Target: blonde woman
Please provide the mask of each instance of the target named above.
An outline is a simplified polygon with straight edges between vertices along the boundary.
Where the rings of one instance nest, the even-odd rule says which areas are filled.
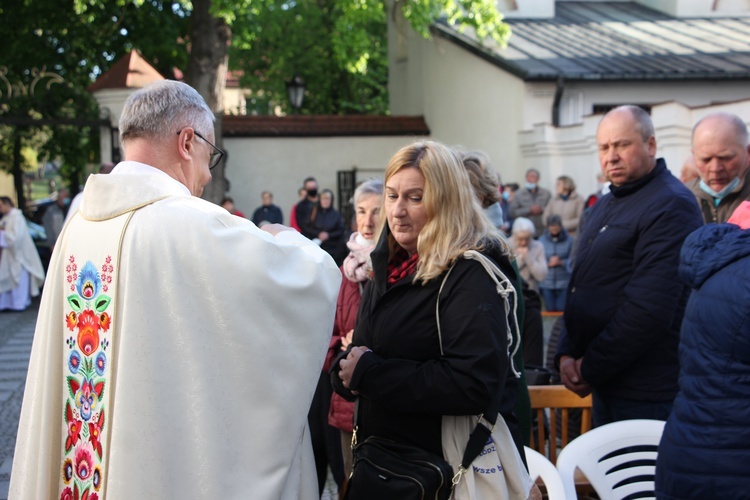
[[[511,264],[511,249],[482,210],[459,155],[451,148],[434,141],[421,141],[402,148],[391,158],[385,173],[385,200],[376,247],[371,254],[373,279],[364,290],[351,350],[332,371],[333,388],[342,395],[359,397],[357,441],[361,442],[372,436],[418,447],[439,456],[443,456],[441,424],[444,415],[477,415],[485,411],[494,396],[501,394],[501,414],[507,423],[519,452],[523,456],[521,438],[513,412],[518,384],[508,357],[508,340],[505,334],[507,315],[495,284],[479,262],[461,257],[468,250],[475,250],[490,258],[513,283],[516,275]],[[348,491],[349,498],[368,498],[368,492]],[[438,293],[441,332],[442,340],[438,335],[436,312]]]

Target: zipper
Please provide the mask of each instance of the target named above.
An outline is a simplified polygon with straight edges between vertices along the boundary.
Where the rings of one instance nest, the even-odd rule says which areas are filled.
[[[419,488],[421,492],[420,499],[424,500],[425,496],[424,486],[417,480],[413,477],[400,474],[394,472],[384,467],[377,465],[367,458],[364,457],[359,460],[366,462],[376,469],[384,472],[393,476],[408,480],[416,484]],[[442,478],[442,471],[441,476]]]

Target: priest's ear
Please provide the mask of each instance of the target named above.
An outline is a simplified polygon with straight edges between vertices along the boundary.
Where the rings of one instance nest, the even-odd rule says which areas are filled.
[[[196,136],[194,130],[190,127],[185,127],[177,133],[178,149],[178,153],[183,160],[192,160],[193,149],[195,145]]]

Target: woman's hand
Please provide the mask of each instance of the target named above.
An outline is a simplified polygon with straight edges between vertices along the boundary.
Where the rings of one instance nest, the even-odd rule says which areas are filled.
[[[353,347],[348,356],[339,363],[340,370],[339,371],[339,376],[345,389],[349,389],[350,383],[357,364],[361,356],[365,353],[371,351],[367,346],[358,346],[357,347]],[[358,395],[358,391],[352,391],[352,394]]]

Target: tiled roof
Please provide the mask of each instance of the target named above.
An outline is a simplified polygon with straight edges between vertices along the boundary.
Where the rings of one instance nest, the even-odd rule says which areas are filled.
[[[555,17],[550,19],[508,19],[512,34],[506,48],[502,49],[489,42],[483,48],[471,35],[459,33],[445,24],[435,25],[436,34],[450,39],[525,80],[549,81],[562,77],[569,80],[623,80],[750,79],[750,17],[674,18],[633,2],[565,2],[555,2]]]
[[[307,115],[295,115],[283,117],[271,116],[248,116],[224,115],[222,123],[223,137],[320,137],[343,136],[424,136],[429,135],[430,131],[422,116],[380,116],[358,115],[347,116]]]
[[[139,54],[136,50],[132,51],[115,63],[109,70],[104,73],[91,85],[87,88],[91,92],[106,89],[114,89],[141,88],[147,84],[155,81],[164,80],[164,77]]]

